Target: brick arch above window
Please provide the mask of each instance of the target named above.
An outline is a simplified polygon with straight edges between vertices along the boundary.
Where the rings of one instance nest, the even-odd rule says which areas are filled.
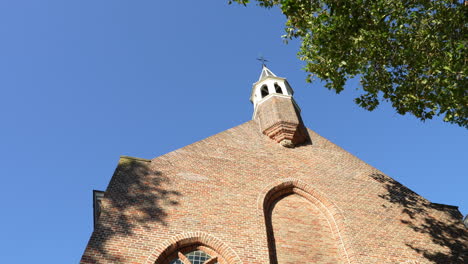
[[[291,178],[284,178],[269,184],[262,190],[257,200],[258,215],[263,216],[266,224],[269,212],[277,201],[283,197],[292,194],[298,194],[319,208],[321,212],[325,215],[331,226],[333,233],[340,248],[341,257],[344,263],[352,264],[353,263],[357,263],[352,252],[351,246],[351,240],[347,235],[346,237],[344,218],[337,206],[333,203],[323,194],[309,184],[297,179]]]
[[[227,263],[225,259],[221,256],[214,250],[208,247],[202,245],[194,244],[194,245],[178,249],[174,252],[163,259],[155,261],[156,263],[169,264],[223,264]]]
[[[211,256],[211,258],[206,260],[205,264],[213,264],[217,263],[222,264],[240,264],[242,263],[237,255],[230,247],[214,236],[207,233],[198,231],[199,232],[189,232],[180,234],[168,239],[158,246],[150,256],[146,262],[148,264],[168,264],[175,259],[179,258],[183,264],[191,264],[185,254],[196,251],[202,251]]]

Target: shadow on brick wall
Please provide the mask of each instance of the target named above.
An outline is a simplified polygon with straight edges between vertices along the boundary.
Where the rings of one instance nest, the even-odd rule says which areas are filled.
[[[125,238],[133,235],[141,229],[146,230],[153,229],[161,225],[166,225],[167,209],[178,204],[177,198],[181,196],[180,192],[168,190],[162,186],[170,182],[169,178],[160,172],[156,171],[152,171],[149,167],[150,162],[126,159],[121,159],[107,190],[104,197],[102,213],[86,249],[85,254],[82,258],[81,263],[119,263],[123,261],[121,253],[114,248],[110,251],[106,244],[111,241],[114,243],[118,241],[120,237]],[[126,245],[122,243],[118,248],[125,248]]]
[[[430,203],[415,193],[396,181],[388,177],[381,174],[374,174],[370,176],[385,186],[387,193],[379,195],[382,198],[401,207],[403,213],[407,215],[407,220],[401,220],[401,222],[416,232],[430,236],[433,243],[447,249],[448,250],[442,251],[431,248],[430,245],[412,244],[405,244],[410,248],[426,258],[429,262],[443,264],[468,263],[468,232],[462,223],[462,216],[456,207]]]

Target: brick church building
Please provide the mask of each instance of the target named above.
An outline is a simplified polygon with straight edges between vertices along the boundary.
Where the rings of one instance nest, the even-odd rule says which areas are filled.
[[[300,109],[293,97],[293,90],[285,78],[278,77],[264,65],[259,80],[254,84],[250,98],[254,108],[252,120],[205,139],[151,160],[122,156],[106,191],[94,191],[94,230],[80,263],[175,264],[218,264],[351,263],[468,263],[468,230],[464,225],[458,207],[432,203],[313,131],[305,127],[300,116]]]

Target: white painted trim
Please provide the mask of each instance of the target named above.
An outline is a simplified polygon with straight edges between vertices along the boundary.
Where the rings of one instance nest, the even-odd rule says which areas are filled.
[[[253,83],[252,88],[251,94],[250,97],[251,102],[253,102],[253,96],[255,92],[256,88],[260,84],[266,81],[267,80],[273,79],[275,80],[287,82],[286,78],[278,77],[269,76],[269,77],[263,79],[263,80]]]

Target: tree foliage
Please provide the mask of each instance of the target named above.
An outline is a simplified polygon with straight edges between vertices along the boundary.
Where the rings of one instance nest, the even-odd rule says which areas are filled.
[[[437,115],[443,115],[444,121],[468,127],[468,89],[466,72],[467,64],[467,18],[468,5],[460,1],[436,0],[255,0],[259,5],[266,8],[279,7],[287,18],[285,39],[299,38],[302,45],[297,56],[306,63],[305,69],[308,73],[307,81],[311,82],[315,76],[325,81],[326,87],[339,93],[344,89],[347,80],[356,76],[361,76],[362,94],[354,101],[360,106],[368,110],[373,110],[383,101],[389,101],[399,114],[410,113],[422,120],[430,119]],[[246,5],[250,0],[229,0]]]

